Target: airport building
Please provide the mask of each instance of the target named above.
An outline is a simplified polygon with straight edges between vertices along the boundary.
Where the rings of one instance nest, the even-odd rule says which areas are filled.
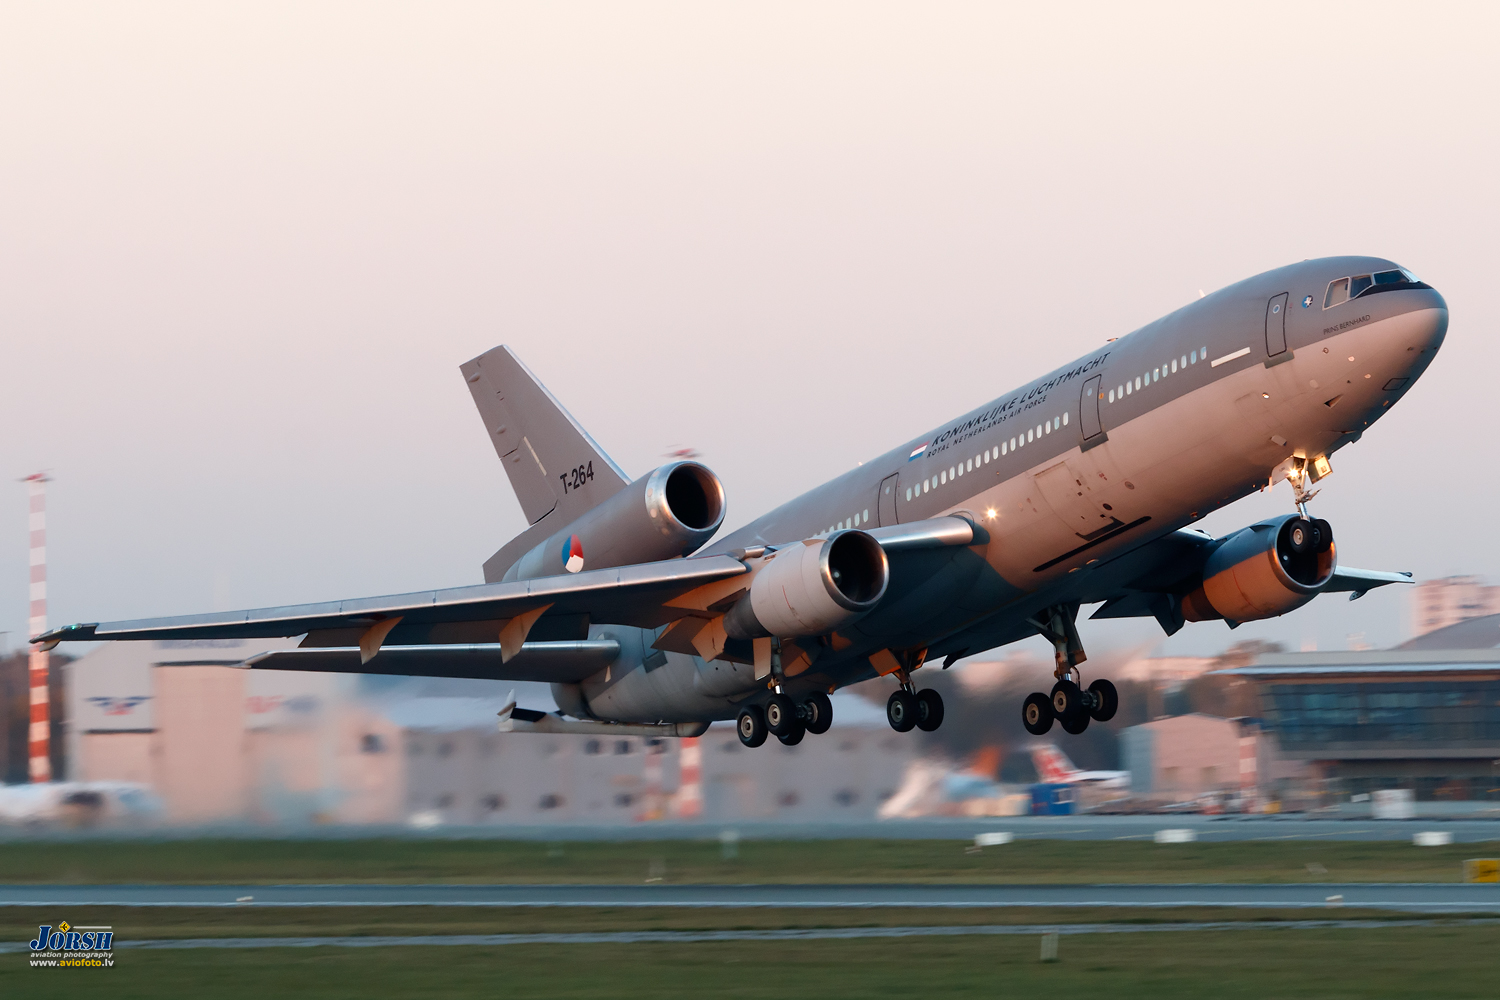
[[[791,748],[771,742],[755,752],[742,747],[731,724],[715,726],[697,740],[497,732],[497,715],[512,687],[525,707],[553,709],[547,685],[463,680],[364,678],[355,675],[243,669],[234,665],[257,653],[286,645],[282,639],[105,644],[66,668],[70,750],[74,780],[138,782],[156,791],[167,823],[183,825],[411,824],[416,826],[546,824],[624,824],[669,819],[712,822],[868,820],[895,791],[916,752],[913,738],[889,730],[883,709],[847,692],[834,695],[834,729]]]
[[[1221,672],[1256,682],[1265,729],[1274,736],[1281,758],[1305,762],[1338,798],[1397,788],[1410,789],[1420,801],[1500,799],[1500,648],[1500,614],[1467,620],[1421,636],[1394,650],[1262,655],[1251,665]]]

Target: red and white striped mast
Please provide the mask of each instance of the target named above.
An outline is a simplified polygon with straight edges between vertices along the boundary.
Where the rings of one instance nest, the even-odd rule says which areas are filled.
[[[46,782],[52,779],[50,757],[49,652],[34,645],[29,654],[30,694],[29,773],[31,782]],[[45,485],[49,480],[45,473],[38,473],[21,480],[29,485],[30,566],[30,607],[29,632],[32,637],[46,632]]]

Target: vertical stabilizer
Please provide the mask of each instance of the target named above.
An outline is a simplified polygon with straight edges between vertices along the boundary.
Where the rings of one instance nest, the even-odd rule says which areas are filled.
[[[551,531],[570,522],[623,488],[630,480],[507,346],[502,345],[460,366],[491,441],[503,465],[530,528],[484,564],[486,581],[498,580],[513,561]],[[577,488],[580,478],[588,488]]]
[[[1050,784],[1066,784],[1076,780],[1080,772],[1069,758],[1054,744],[1042,744],[1032,748],[1032,757],[1041,781]]]

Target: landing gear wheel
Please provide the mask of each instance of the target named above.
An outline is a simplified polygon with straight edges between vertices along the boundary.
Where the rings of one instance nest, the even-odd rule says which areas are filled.
[[[1313,524],[1307,520],[1299,518],[1291,522],[1288,528],[1287,540],[1293,553],[1300,555],[1315,550],[1317,538]]]
[[[1038,691],[1028,696],[1023,705],[1023,724],[1030,734],[1036,736],[1044,735],[1051,729],[1055,716],[1050,698]]]
[[[805,726],[799,719],[784,733],[776,736],[783,745],[792,746],[799,744],[803,739],[807,731]]]
[[[765,743],[768,733],[762,710],[757,706],[750,706],[739,713],[737,720],[737,732],[743,745],[752,748],[760,746]]]
[[[887,716],[889,724],[896,732],[907,732],[914,728],[918,719],[918,710],[915,697],[903,688],[893,693],[887,702]]]
[[[820,735],[827,732],[831,725],[833,719],[831,702],[827,695],[821,692],[815,692],[807,698],[803,705],[806,732],[815,735]]]
[[[1118,695],[1115,687],[1109,680],[1100,678],[1093,681],[1089,686],[1088,690],[1094,697],[1094,704],[1089,713],[1096,722],[1107,722],[1115,716],[1118,706]]]
[[[1083,703],[1083,694],[1077,684],[1070,680],[1065,679],[1057,681],[1051,692],[1052,709],[1065,731],[1075,735],[1081,733],[1087,728],[1089,720],[1088,710]]]
[[[779,737],[788,732],[798,722],[795,703],[786,694],[774,694],[767,700],[764,709],[766,727],[770,733]]]
[[[931,732],[936,730],[941,726],[944,715],[944,707],[942,698],[936,690],[928,688],[920,691],[916,694],[916,726],[924,732]]]

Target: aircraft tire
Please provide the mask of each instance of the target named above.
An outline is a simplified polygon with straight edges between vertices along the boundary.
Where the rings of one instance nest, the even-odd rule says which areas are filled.
[[[765,704],[764,711],[766,728],[770,733],[779,737],[788,732],[798,721],[795,703],[786,694],[772,694]]]
[[[1313,523],[1317,542],[1315,550],[1320,553],[1328,551],[1333,545],[1333,533],[1330,523],[1323,519],[1315,519]]]
[[[1065,721],[1081,713],[1086,714],[1082,701],[1082,692],[1077,684],[1067,679],[1061,679],[1051,689],[1052,706],[1054,713],[1060,721]]]
[[[805,725],[798,719],[785,733],[777,734],[777,738],[783,745],[792,746],[796,745],[802,741],[807,731]]]
[[[942,697],[936,690],[930,688],[919,691],[916,696],[917,708],[917,727],[925,732],[931,732],[936,730],[942,725],[944,714],[944,707]]]
[[[1094,706],[1089,712],[1094,721],[1107,722],[1114,717],[1118,708],[1118,694],[1114,685],[1106,679],[1100,678],[1094,680],[1089,686],[1089,690],[1094,696]]]
[[[820,735],[827,732],[831,726],[833,719],[833,710],[830,699],[822,692],[815,692],[805,700],[804,705],[805,726],[808,733],[815,735]]]
[[[914,728],[917,722],[918,712],[915,697],[903,689],[893,693],[887,703],[887,716],[889,724],[896,732],[907,732]]]
[[[1028,696],[1023,703],[1023,724],[1030,734],[1036,736],[1044,735],[1051,729],[1054,719],[1054,714],[1051,701],[1046,695],[1037,692]]]
[[[1293,553],[1301,555],[1316,549],[1316,533],[1312,522],[1299,518],[1291,523],[1287,538]]]
[[[1059,720],[1065,732],[1071,735],[1078,735],[1082,733],[1088,728],[1091,717],[1087,710],[1083,710],[1070,717],[1066,717]]]
[[[759,706],[749,706],[740,712],[737,719],[737,732],[743,745],[752,748],[760,746],[766,742],[768,732],[762,711]]]

